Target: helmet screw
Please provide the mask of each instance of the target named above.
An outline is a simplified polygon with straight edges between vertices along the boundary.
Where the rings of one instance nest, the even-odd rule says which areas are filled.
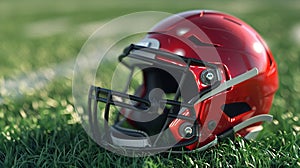
[[[206,76],[206,79],[211,81],[214,77],[214,74],[212,72],[208,72]]]
[[[184,130],[186,135],[188,135],[192,134],[193,130],[190,126],[187,126]]]
[[[201,82],[206,85],[210,85],[214,83],[216,80],[216,76],[214,71],[209,69],[202,71],[200,78]]]
[[[180,133],[183,138],[191,138],[193,135],[194,129],[193,131],[193,126],[189,123],[185,123],[180,126],[180,131],[181,129]]]

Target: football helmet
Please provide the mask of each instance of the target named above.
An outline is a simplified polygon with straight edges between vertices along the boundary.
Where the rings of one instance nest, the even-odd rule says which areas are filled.
[[[268,46],[259,34],[247,24],[233,16],[217,11],[196,10],[180,13],[162,20],[149,31],[144,39],[137,43],[128,45],[119,57],[120,65],[116,71],[117,76],[113,81],[118,83],[115,89],[91,85],[88,100],[89,121],[94,139],[101,144],[105,144],[108,148],[123,149],[127,151],[141,152],[170,150],[175,151],[199,151],[204,150],[216,144],[224,138],[239,136],[249,139],[254,139],[262,129],[262,122],[272,120],[272,116],[268,114],[270,110],[275,92],[278,88],[278,79],[276,63]],[[118,78],[128,78],[123,87],[119,87]],[[126,76],[118,75],[126,70],[130,73]],[[101,111],[103,115],[103,122],[99,120]]]

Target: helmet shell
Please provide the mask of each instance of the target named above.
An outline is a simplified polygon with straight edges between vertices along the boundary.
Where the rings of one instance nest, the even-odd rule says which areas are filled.
[[[215,136],[256,115],[269,113],[274,95],[278,87],[278,80],[277,65],[269,48],[260,35],[250,26],[236,17],[223,13],[215,11],[209,11],[199,10],[180,13],[165,19],[156,25],[146,37],[157,39],[160,43],[159,49],[186,57],[197,59],[208,62],[218,64],[223,74],[224,81],[238,76],[254,68],[258,69],[259,73],[258,75],[244,82],[237,84],[226,91],[216,95],[200,103],[195,105],[197,115],[201,128],[201,137],[198,142],[187,147],[190,149],[196,148],[200,141],[200,146],[209,142]],[[178,132],[179,127],[183,123],[177,122],[177,124],[170,124],[173,135],[179,139],[182,138]],[[245,136],[254,128],[262,123],[258,123],[239,132],[240,136]],[[195,78],[196,83],[199,85],[200,72],[196,70],[198,68],[189,68]],[[201,85],[198,90],[201,92]],[[215,126],[211,127],[215,122]]]

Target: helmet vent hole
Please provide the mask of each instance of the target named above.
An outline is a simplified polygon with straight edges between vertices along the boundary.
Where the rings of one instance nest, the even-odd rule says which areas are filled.
[[[236,24],[240,26],[242,26],[242,24],[232,19],[224,17],[224,20],[226,20]]]
[[[193,36],[188,37],[188,39],[196,45],[199,46],[203,46],[214,47],[218,47],[221,46],[217,44],[207,43],[203,42],[197,38],[198,37],[191,35]]]
[[[239,115],[247,112],[251,110],[251,108],[247,103],[243,102],[237,102],[235,103],[225,104],[221,106],[221,108],[225,114],[231,118],[233,118]]]

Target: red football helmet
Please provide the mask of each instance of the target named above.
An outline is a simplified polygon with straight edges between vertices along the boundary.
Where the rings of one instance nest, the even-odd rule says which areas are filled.
[[[136,152],[154,151],[158,152],[168,149],[175,150],[182,147],[188,151],[193,150],[204,150],[226,137],[242,136],[247,139],[253,139],[262,128],[262,121],[271,121],[273,117],[269,113],[274,95],[278,87],[277,66],[270,50],[259,34],[252,28],[242,21],[230,15],[219,12],[198,10],[180,13],[163,20],[152,29],[143,40],[126,48],[119,58],[120,64],[130,72],[126,86],[119,91],[92,86],[90,90],[89,101],[89,111],[91,128],[94,138],[102,144],[106,144],[110,148],[116,147]],[[96,116],[101,108],[104,112],[104,122],[100,122]],[[100,126],[103,130],[99,131]]]

